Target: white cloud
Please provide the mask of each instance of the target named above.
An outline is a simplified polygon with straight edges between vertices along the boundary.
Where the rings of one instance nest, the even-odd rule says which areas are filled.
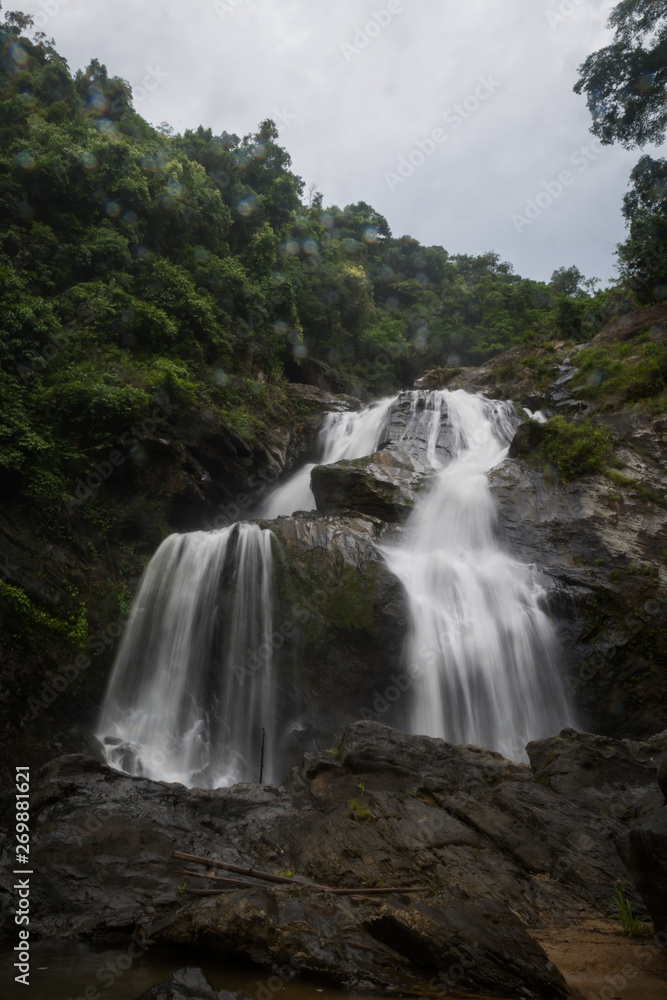
[[[95,56],[136,88],[149,68],[157,66],[169,76],[141,102],[139,111],[154,124],[166,120],[179,130],[200,125],[244,135],[281,109],[289,114],[280,136],[307,185],[315,182],[329,205],[366,200],[386,216],[395,236],[406,232],[425,243],[442,245],[451,252],[477,253],[493,248],[526,276],[548,279],[555,267],[575,263],[588,275],[612,277],[614,245],[625,236],[620,208],[630,170],[639,156],[616,147],[606,149],[531,226],[518,233],[511,216],[566,167],[574,151],[592,141],[584,99],[572,93],[580,62],[609,38],[604,26],[613,3],[596,0],[443,0],[339,0],[333,5],[310,0],[221,0],[197,0],[186,5],[180,0],[66,0],[26,0],[22,8],[29,13],[59,7],[45,28],[75,70]],[[443,122],[444,111],[473,94],[479,79],[492,75],[503,84],[468,117],[405,183],[390,191],[384,174]],[[546,15],[565,11],[554,25]]]

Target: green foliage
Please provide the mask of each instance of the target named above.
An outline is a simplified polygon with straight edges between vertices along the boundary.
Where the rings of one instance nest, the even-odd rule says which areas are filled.
[[[649,928],[641,921],[633,915],[631,905],[625,894],[626,890],[625,885],[614,883],[613,887],[614,893],[614,900],[617,911],[616,919],[620,922],[623,930],[626,936],[631,937],[650,936],[651,932]]]
[[[545,465],[553,467],[564,481],[570,481],[584,475],[602,471],[606,464],[611,448],[609,433],[605,427],[596,425],[587,420],[579,421],[569,421],[561,416],[556,416],[545,423],[529,422],[532,431],[533,457]]]
[[[619,141],[628,149],[664,141],[667,124],[667,108],[664,101],[664,93],[667,82],[667,9],[665,5],[645,0],[622,0],[614,8],[609,18],[608,27],[616,31],[611,44],[589,56],[579,69],[580,77],[574,88],[576,93],[585,93],[594,122],[591,131],[605,143]]]
[[[73,645],[80,648],[84,648],[88,632],[88,626],[85,607],[81,602],[77,611],[72,613],[67,620],[58,619],[36,607],[24,590],[0,580],[0,598],[6,602],[24,627],[33,628],[41,628],[60,633]]]
[[[348,802],[348,806],[352,818],[362,821],[371,818],[371,811],[369,807],[360,803],[356,799],[352,799]]]
[[[583,348],[576,354],[578,395],[603,404],[608,400],[615,406],[625,403],[647,402],[664,394],[667,388],[667,342],[662,328],[656,327],[643,336],[638,337],[631,342],[620,342]]]

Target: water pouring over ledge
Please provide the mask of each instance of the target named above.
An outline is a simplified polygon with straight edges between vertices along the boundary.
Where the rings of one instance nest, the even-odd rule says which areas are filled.
[[[271,634],[273,617],[272,533],[255,524],[242,522],[217,531],[171,535],[162,542],[146,570],[113,667],[98,726],[98,738],[102,741],[108,764],[130,774],[203,787],[220,787],[259,778],[262,727],[268,734],[266,781],[279,780],[280,775],[272,772],[277,757],[272,744],[277,734],[275,683],[271,645],[264,649],[266,636]],[[248,648],[265,654],[262,668],[249,680],[244,669]]]
[[[442,738],[455,743],[474,743],[496,750],[511,759],[526,759],[524,748],[527,741],[556,732],[574,720],[558,667],[559,650],[553,625],[541,607],[545,593],[533,569],[505,552],[496,533],[495,511],[487,474],[504,459],[517,424],[512,402],[496,402],[461,390],[429,393],[421,410],[415,408],[403,438],[416,437],[425,443],[426,458],[435,472],[433,486],[412,514],[400,544],[383,549],[389,567],[404,584],[409,600],[411,624],[407,645],[407,667],[412,680],[412,695],[407,721],[409,731]],[[436,451],[446,428],[449,460],[444,463]]]
[[[496,535],[494,507],[487,473],[504,459],[518,421],[511,403],[495,402],[460,391],[408,392],[353,413],[328,414],[320,434],[321,464],[370,455],[380,447],[398,447],[434,472],[431,488],[418,504],[399,543],[382,550],[386,562],[407,590],[411,620],[405,663],[412,680],[405,699],[404,725],[410,731],[493,748],[514,759],[522,759],[527,740],[554,733],[574,720],[557,669],[558,648],[552,624],[540,605],[545,594],[533,569],[507,555]],[[293,720],[278,715],[276,678],[268,638],[273,628],[272,533],[256,524],[240,523],[219,531],[174,535],[164,541],[148,567],[116,660],[97,730],[110,764],[129,773],[213,788],[259,777],[260,728],[268,730],[266,781],[279,780],[279,735]],[[308,464],[274,492],[261,506],[259,516],[269,518],[315,508]],[[266,651],[261,669],[249,676],[240,666],[257,649]],[[410,411],[399,432],[394,427],[396,412],[407,407]]]

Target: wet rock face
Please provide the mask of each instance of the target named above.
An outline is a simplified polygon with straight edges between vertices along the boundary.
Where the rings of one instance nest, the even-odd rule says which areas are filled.
[[[408,619],[406,599],[401,583],[390,573],[378,548],[396,529],[379,519],[366,515],[349,513],[341,516],[302,515],[261,522],[276,535],[274,599],[276,603],[274,653],[281,694],[280,716],[286,721],[282,736],[283,759],[297,762],[303,753],[335,744],[343,727],[372,709],[378,692],[384,691],[392,674],[402,672],[402,653]],[[396,717],[387,713],[387,721],[394,722]],[[251,671],[258,665],[249,662]]]
[[[618,485],[602,475],[587,476],[568,484],[550,482],[539,467],[526,458],[531,452],[531,434],[539,434],[539,425],[526,424],[520,428],[510,450],[511,457],[489,475],[498,514],[498,530],[505,543],[523,562],[534,563],[542,573],[546,589],[545,599],[558,624],[564,668],[575,704],[581,709],[581,724],[600,732],[637,737],[667,727],[667,676],[661,666],[667,656],[667,575],[662,555],[667,544],[667,519],[664,509],[630,486]],[[641,421],[634,432],[642,442],[620,452],[629,468],[657,489],[660,473],[649,442],[658,443]]]
[[[31,860],[40,877],[33,884],[31,933],[53,937],[133,932],[151,941],[211,949],[274,968],[312,974],[333,985],[362,990],[396,989],[436,996],[446,987],[508,996],[536,995],[557,998],[570,996],[561,978],[525,928],[555,923],[572,924],[583,911],[614,913],[611,883],[628,879],[613,843],[617,837],[639,836],[631,825],[649,794],[658,799],[655,756],[666,746],[667,733],[648,744],[608,740],[566,730],[558,737],[529,745],[533,767],[509,761],[490,751],[402,733],[371,721],[349,725],[335,751],[308,755],[280,786],[248,784],[212,791],[128,777],[84,756],[59,757],[35,776],[32,791],[33,830]],[[169,859],[173,849],[269,871],[291,870],[307,883],[252,884],[219,897],[188,896],[208,882],[180,872],[185,863]],[[364,896],[364,889],[379,886],[423,886],[411,895]],[[324,893],[306,884],[312,879],[322,886],[359,888],[359,899]],[[3,897],[3,919],[9,931],[14,925],[11,893]],[[630,890],[633,909],[642,917],[642,901]],[[12,879],[9,859],[2,872]]]
[[[410,456],[416,467],[428,468],[427,454],[430,432],[427,409],[430,389],[401,393],[391,410],[381,443],[382,448],[393,452],[399,450],[404,453],[409,449]],[[443,408],[440,429],[435,446],[435,458],[444,464],[453,456],[455,439],[454,432],[447,417],[446,408]]]
[[[388,522],[402,523],[407,519],[414,508],[420,492],[428,482],[428,474],[426,468],[400,448],[378,452],[368,458],[350,461],[342,461],[332,465],[315,467],[311,475],[311,488],[315,497],[318,511],[325,513],[339,513],[346,510],[360,511]]]
[[[656,931],[667,933],[667,750],[657,758],[657,780],[660,791],[649,794],[631,811],[634,819],[629,828],[620,835],[617,845],[619,854],[631,875],[635,885],[645,901]],[[656,737],[655,743],[664,749],[667,744],[667,731]]]

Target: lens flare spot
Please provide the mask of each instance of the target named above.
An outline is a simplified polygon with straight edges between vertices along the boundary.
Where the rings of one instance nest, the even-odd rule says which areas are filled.
[[[274,331],[279,335],[284,336],[288,330],[288,326],[283,320],[279,320],[273,323],[273,327]]]
[[[125,226],[132,228],[137,225],[138,221],[138,216],[133,210],[127,210],[122,213],[121,220]]]
[[[110,217],[115,218],[119,216],[121,211],[120,205],[116,201],[110,200],[105,203],[105,211]]]
[[[96,123],[98,129],[104,134],[110,137],[115,137],[118,133],[117,125],[112,121],[106,118],[100,118]]]
[[[316,242],[312,238],[308,238],[303,241],[302,247],[305,253],[309,255],[315,254],[318,250],[318,246]]]
[[[295,357],[299,358],[303,358],[307,357],[308,353],[307,347],[303,344],[296,344],[293,348],[293,353]]]
[[[252,214],[256,207],[256,198],[252,195],[248,195],[238,201],[236,208],[238,213],[242,216],[246,217]]]
[[[378,242],[379,234],[378,229],[373,226],[369,226],[364,229],[363,234],[363,241],[369,244],[374,244]]]
[[[320,224],[327,230],[331,229],[334,225],[334,219],[333,215],[329,212],[323,212],[320,216]]]
[[[21,45],[16,42],[12,42],[9,48],[10,59],[18,66],[26,66],[29,58],[26,50]]]
[[[88,152],[84,152],[80,157],[80,161],[86,170],[93,170],[97,169],[98,165],[98,158],[92,153]]]
[[[205,247],[201,246],[194,247],[193,253],[194,259],[199,263],[204,263],[208,261],[210,256],[209,251]]]
[[[19,165],[24,169],[28,170],[32,170],[35,165],[35,160],[33,156],[28,152],[22,152],[17,155],[17,161]]]
[[[212,377],[214,382],[219,386],[225,386],[229,380],[229,376],[221,369],[219,369],[214,372]]]

